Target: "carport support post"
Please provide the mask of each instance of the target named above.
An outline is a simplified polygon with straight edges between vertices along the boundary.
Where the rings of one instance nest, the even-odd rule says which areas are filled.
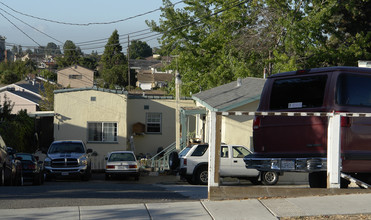
[[[341,116],[338,114],[332,114],[334,115],[328,117],[328,128],[327,151],[327,188],[340,188],[340,158],[341,140],[340,142],[341,129],[340,124],[341,126]]]
[[[221,148],[220,150],[221,140],[221,115],[213,111],[209,113],[210,117],[209,132],[209,150],[208,173],[208,196],[209,200],[211,197],[210,192],[211,194],[211,187],[218,187],[219,185],[220,177],[219,179],[220,161],[220,156]]]

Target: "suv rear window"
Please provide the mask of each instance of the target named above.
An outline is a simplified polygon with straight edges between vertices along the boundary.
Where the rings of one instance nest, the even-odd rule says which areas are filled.
[[[351,74],[341,74],[338,79],[337,88],[336,99],[336,103],[340,105],[356,106],[371,107],[371,76],[363,76]]]
[[[306,108],[321,107],[323,104],[326,83],[327,79],[327,75],[318,75],[314,76],[305,76],[286,79],[279,79],[275,80],[273,84],[271,97],[270,102],[270,110],[286,109],[301,108]]]
[[[203,156],[207,149],[208,149],[208,145],[198,145],[194,151],[191,156]]]

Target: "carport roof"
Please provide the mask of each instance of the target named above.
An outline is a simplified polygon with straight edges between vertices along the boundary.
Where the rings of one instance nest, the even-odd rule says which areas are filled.
[[[230,110],[260,99],[260,96],[266,79],[258,78],[248,77],[240,80],[242,84],[238,85],[237,81],[232,82],[221,86],[210,89],[192,96],[193,99],[201,104],[211,111],[228,111]]]

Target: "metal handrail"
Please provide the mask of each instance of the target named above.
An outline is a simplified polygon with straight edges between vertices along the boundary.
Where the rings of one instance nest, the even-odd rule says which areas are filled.
[[[164,170],[165,166],[167,168],[169,168],[168,162],[169,160],[169,156],[176,148],[176,142],[174,142],[167,147],[161,151],[159,152],[151,158],[151,167],[154,168],[158,168],[162,167]],[[163,155],[163,156],[160,155],[164,154]]]

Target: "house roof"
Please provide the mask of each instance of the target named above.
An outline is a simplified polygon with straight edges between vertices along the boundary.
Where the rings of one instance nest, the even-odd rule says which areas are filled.
[[[236,81],[217,87],[199,93],[192,96],[193,99],[203,105],[208,109],[212,111],[227,111],[252,102],[260,99],[260,96],[266,79],[249,77],[247,78],[241,79],[241,84],[239,87],[237,81]]]
[[[173,81],[171,80],[175,77],[174,76],[173,74],[165,73],[157,73],[153,74],[154,76],[154,80],[157,82],[168,82]]]
[[[88,68],[82,67],[84,66],[76,65],[72,65],[67,67],[66,67],[58,70],[57,72],[67,69],[75,69],[75,67],[77,67],[92,71],[93,72],[95,71]]]
[[[161,60],[157,60],[151,59],[152,60],[135,59],[130,59],[129,62],[130,67],[138,67],[143,70],[147,70],[151,68],[153,65],[160,64],[161,62]]]
[[[146,82],[154,82],[154,78],[153,74],[149,74],[143,73],[145,74],[139,73],[141,74],[137,74],[137,79],[138,81],[143,83]]]
[[[37,94],[40,94],[40,90],[43,91],[44,91],[44,88],[42,83],[38,82],[33,83],[30,81],[23,80],[21,81],[17,82],[14,84],[25,89],[26,90],[30,91]]]
[[[41,97],[34,95],[31,93],[23,91],[7,91],[13,94],[28,100],[37,104],[41,101]]]

